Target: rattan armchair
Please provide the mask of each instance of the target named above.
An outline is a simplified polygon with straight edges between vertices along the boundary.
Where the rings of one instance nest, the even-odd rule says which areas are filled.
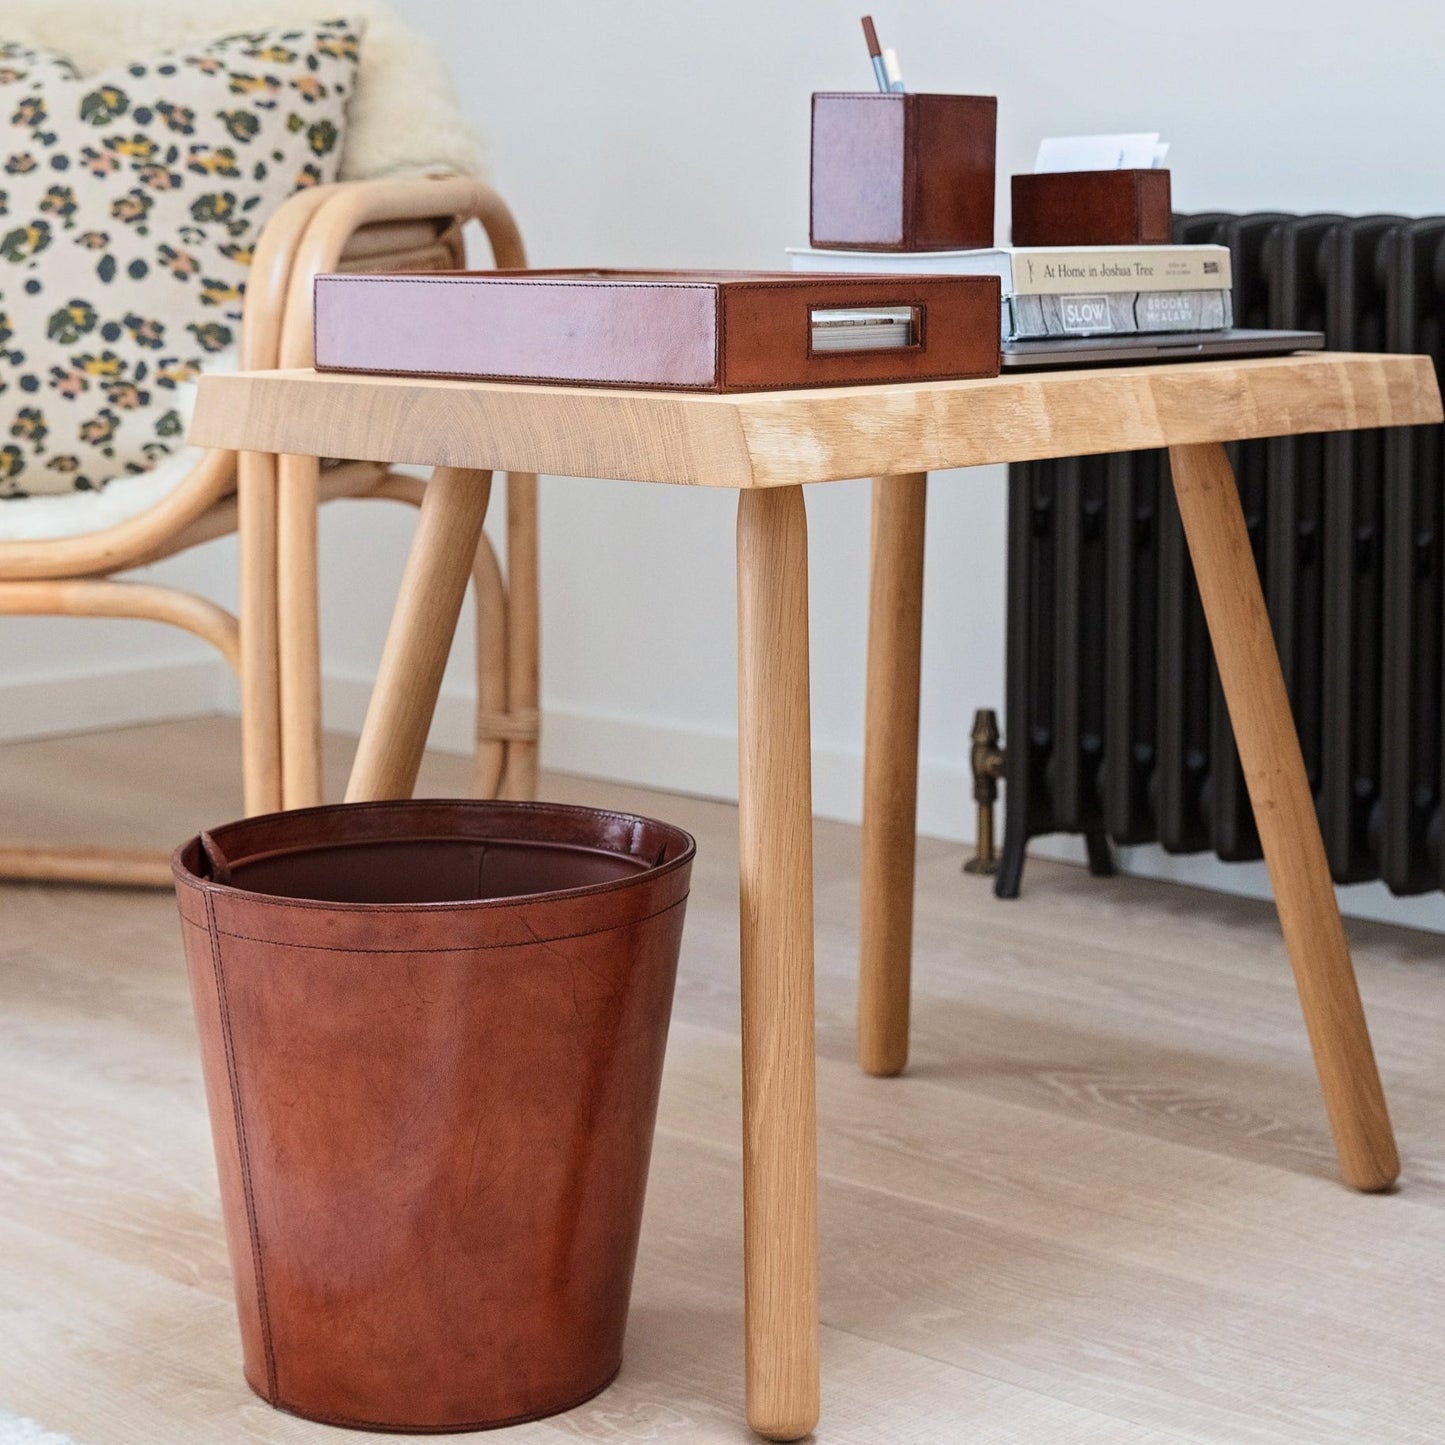
[[[419,504],[426,482],[379,464],[211,451],[176,489],[141,515],[99,532],[43,541],[0,541],[0,614],[144,618],[183,628],[215,645],[240,678],[244,796],[248,814],[321,801],[321,726],[316,517],[321,503],[345,497]],[[462,226],[478,220],[499,267],[525,265],[519,231],[501,198],[474,178],[446,175],[347,181],[299,192],[277,211],[263,231],[250,272],[242,325],[240,364],[247,369],[311,364],[311,281],[320,270],[439,270],[463,265]],[[536,477],[517,473],[507,478],[506,578],[491,543],[484,537],[473,570],[477,617],[477,708],[475,790],[479,796],[530,797],[535,790],[538,723],[538,634]],[[130,885],[170,885],[168,860],[157,852],[10,841],[0,844],[0,877]],[[241,548],[240,617],[199,595],[118,575],[237,530]]]

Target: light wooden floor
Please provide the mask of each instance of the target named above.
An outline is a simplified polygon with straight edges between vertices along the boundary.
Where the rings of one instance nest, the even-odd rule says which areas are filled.
[[[1273,915],[1261,905],[1034,861],[1022,902],[1003,904],[959,870],[959,848],[925,840],[920,849],[915,1066],[903,1080],[868,1080],[851,1063],[858,836],[852,827],[818,827],[824,1419],[817,1438],[830,1442],[1310,1442],[1445,1441],[1445,950],[1439,938],[1366,924],[1350,928],[1405,1160],[1405,1186],[1395,1197],[1355,1197],[1333,1182],[1331,1154]],[[210,1445],[344,1441],[339,1433],[269,1411],[243,1388],[196,1055],[172,903],[165,895],[0,887],[0,1404],[92,1445]],[[651,810],[692,830],[700,841],[625,1368],[614,1388],[570,1415],[493,1437],[501,1441],[742,1442],[734,809],[726,806],[553,776],[547,795]],[[165,843],[237,812],[235,725],[216,719],[0,749],[4,829]],[[459,760],[433,759],[423,786],[435,793],[465,787]]]

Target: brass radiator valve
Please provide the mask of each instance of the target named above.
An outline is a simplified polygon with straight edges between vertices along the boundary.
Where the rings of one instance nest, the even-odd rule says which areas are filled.
[[[993,875],[999,870],[999,857],[995,843],[994,810],[998,798],[999,782],[1006,772],[1006,756],[1001,744],[996,712],[991,709],[978,709],[975,714],[972,730],[971,767],[974,781],[973,794],[977,809],[977,840],[975,856],[963,864],[963,872],[981,875]]]

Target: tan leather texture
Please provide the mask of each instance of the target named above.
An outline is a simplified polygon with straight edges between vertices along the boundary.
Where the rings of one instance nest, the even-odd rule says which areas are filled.
[[[904,187],[914,179],[907,164],[906,103],[905,97],[814,94],[812,108],[810,200],[810,240],[815,247],[871,246],[878,249],[908,249],[907,225],[914,207]]]
[[[1021,174],[1012,177],[1012,244],[1019,246],[1149,245],[1172,243],[1173,235],[1170,172],[1162,169],[1129,169],[1106,171]]]
[[[507,271],[395,275],[322,275],[315,282],[315,356],[317,369],[726,392],[997,375],[999,361],[1000,283],[993,277],[893,277],[744,272]],[[918,344],[885,350],[813,353],[811,323],[814,308],[906,305],[919,308]]]
[[[572,807],[466,800],[341,805],[252,818],[191,839],[173,860],[240,1319],[246,1380],[270,1404],[327,1423],[394,1430],[460,1430],[517,1422],[565,1410],[606,1386],[619,1367],[694,843],[685,832],[651,820]]]
[[[992,97],[923,93],[856,93],[814,93],[812,104],[810,235],[814,247],[911,251],[992,247],[994,243],[995,167],[997,101]]]

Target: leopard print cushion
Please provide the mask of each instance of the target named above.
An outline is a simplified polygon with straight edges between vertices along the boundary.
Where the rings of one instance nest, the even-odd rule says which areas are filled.
[[[208,358],[231,349],[238,333],[245,279],[256,239],[269,216],[296,189],[335,180],[345,115],[359,56],[359,26],[339,20],[245,33],[82,78],[63,56],[0,41],[0,498],[98,489],[113,477],[144,472],[183,446],[189,394]]]

